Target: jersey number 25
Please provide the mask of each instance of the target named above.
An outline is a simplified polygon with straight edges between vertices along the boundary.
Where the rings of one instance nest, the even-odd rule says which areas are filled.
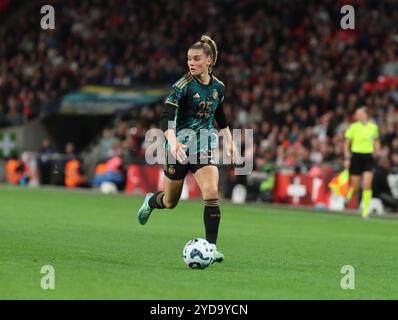
[[[212,110],[211,106],[212,102],[208,102],[202,101],[199,104],[199,111],[197,112],[197,116],[200,118],[209,118],[210,116],[211,110]]]

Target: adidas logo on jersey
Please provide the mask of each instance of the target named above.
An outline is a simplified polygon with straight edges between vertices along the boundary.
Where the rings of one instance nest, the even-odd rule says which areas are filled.
[[[196,98],[200,98],[200,97],[199,93],[197,93],[192,97]]]

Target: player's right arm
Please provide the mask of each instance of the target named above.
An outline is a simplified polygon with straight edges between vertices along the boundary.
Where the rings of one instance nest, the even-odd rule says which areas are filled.
[[[349,160],[350,158],[350,151],[351,143],[351,139],[345,139],[344,146],[344,158],[345,160]]]
[[[349,167],[350,163],[351,149],[351,145],[352,139],[354,135],[354,128],[351,124],[350,127],[346,130],[345,134],[344,149],[344,167],[347,168]]]
[[[170,145],[170,149],[174,157],[180,162],[185,162],[187,158],[187,156],[184,149],[187,147],[176,140],[175,130],[172,128],[165,130],[164,133],[167,140]]]
[[[344,146],[344,160],[343,164],[345,168],[348,168],[350,165],[350,152],[351,140],[349,139],[345,139]]]
[[[164,133],[167,140],[170,145],[170,149],[174,157],[180,162],[184,162],[187,158],[187,156],[184,150],[185,146],[179,142],[176,137],[175,129],[173,128],[172,123],[174,120],[176,113],[178,107],[185,94],[185,90],[177,87],[173,86],[173,89],[165,101],[165,105],[161,115],[160,116],[160,128]]]
[[[379,135],[379,131],[377,125],[375,125],[375,129],[374,138],[375,136],[374,143],[374,155],[375,157],[379,157],[381,150],[381,145]]]

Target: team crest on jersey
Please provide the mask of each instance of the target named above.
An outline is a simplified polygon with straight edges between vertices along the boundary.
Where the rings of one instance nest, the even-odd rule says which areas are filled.
[[[200,97],[199,93],[197,93],[192,97],[196,98],[200,98]]]
[[[215,89],[214,88],[212,95],[213,98],[216,99],[218,98],[218,91]]]
[[[175,174],[175,170],[176,171],[174,167],[171,165],[168,167],[168,173],[171,175]]]

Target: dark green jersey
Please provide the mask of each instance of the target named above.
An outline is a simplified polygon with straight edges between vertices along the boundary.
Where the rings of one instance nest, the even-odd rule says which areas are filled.
[[[176,131],[177,140],[181,143],[190,146],[194,145],[194,137],[196,137],[196,148],[188,149],[192,152],[204,151],[218,147],[218,137],[214,132],[212,133],[215,109],[224,101],[225,86],[222,82],[212,75],[210,75],[210,82],[207,86],[201,83],[188,72],[178,81],[173,85],[172,90],[168,97],[166,98],[165,103],[177,107],[174,123],[174,127]]]

